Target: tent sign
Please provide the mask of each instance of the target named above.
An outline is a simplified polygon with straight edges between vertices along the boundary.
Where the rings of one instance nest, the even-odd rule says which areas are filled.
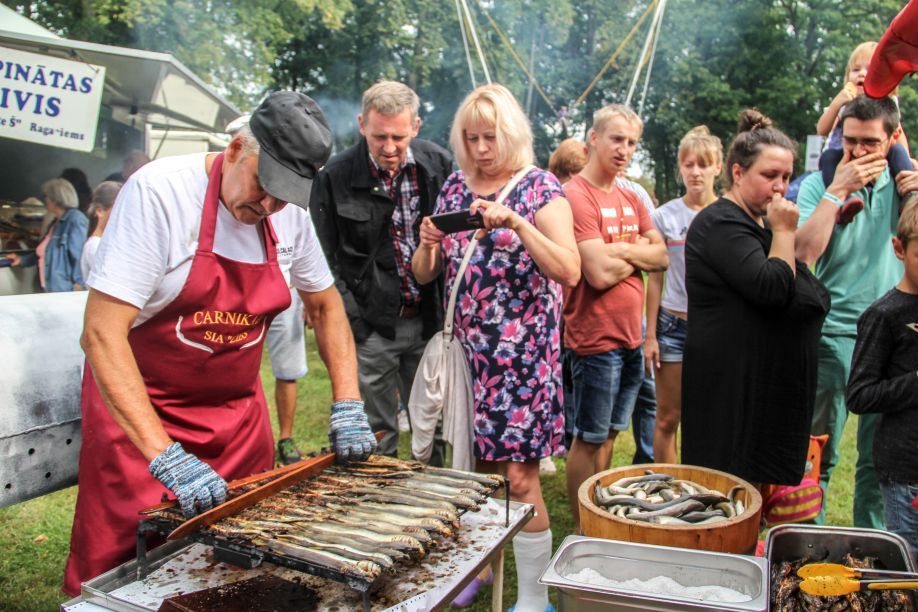
[[[105,75],[104,67],[11,49],[0,46],[0,136],[13,139],[87,152],[94,148],[96,131]]]

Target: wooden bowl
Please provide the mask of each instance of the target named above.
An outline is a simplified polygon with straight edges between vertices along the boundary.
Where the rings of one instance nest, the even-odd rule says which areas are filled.
[[[698,466],[671,464],[645,464],[612,469],[597,474],[587,479],[581,486],[578,492],[580,511],[580,526],[582,535],[607,539],[718,552],[748,554],[754,552],[760,530],[762,499],[760,493],[749,483],[727,473]],[[646,470],[672,475],[676,478],[695,482],[707,488],[727,493],[737,485],[743,489],[736,496],[746,506],[743,514],[721,522],[703,525],[661,525],[621,518],[613,515],[595,503],[595,487],[597,482],[604,487],[622,478],[645,475]]]

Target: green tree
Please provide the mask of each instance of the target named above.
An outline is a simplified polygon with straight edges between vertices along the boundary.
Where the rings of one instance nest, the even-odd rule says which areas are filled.
[[[44,0],[28,3],[4,1],[7,5],[60,35],[79,40],[171,53],[203,79],[244,110],[256,103],[270,83],[271,68],[276,58],[276,52],[292,35],[289,24],[305,14],[332,29],[340,26],[343,15],[352,8],[349,0],[250,0],[243,2],[228,0]]]
[[[668,6],[645,110],[646,125],[643,142],[656,182],[656,191],[662,202],[678,194],[676,152],[680,138],[694,125],[707,124],[728,146],[734,135],[737,115],[742,108],[755,106],[770,116],[781,129],[800,142],[815,131],[815,124],[822,110],[842,86],[847,59],[854,46],[865,40],[878,40],[901,5],[894,0],[748,0],[739,3],[728,0],[672,0]],[[910,132],[908,106],[914,92],[902,91],[906,132]]]

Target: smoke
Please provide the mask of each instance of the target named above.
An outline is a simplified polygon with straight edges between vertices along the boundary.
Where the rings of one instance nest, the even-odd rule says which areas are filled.
[[[361,106],[358,102],[320,95],[312,96],[324,113],[332,132],[334,144],[333,153],[337,153],[355,143],[359,137],[357,117],[361,110]]]

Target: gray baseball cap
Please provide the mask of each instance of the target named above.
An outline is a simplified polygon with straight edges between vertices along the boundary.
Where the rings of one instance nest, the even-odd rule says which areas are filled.
[[[259,179],[266,192],[278,199],[298,205],[304,208],[308,206],[312,180],[329,158],[332,148],[332,135],[324,114],[314,100],[302,93],[291,91],[278,91],[269,95],[253,113],[249,122],[250,129],[261,147],[258,167]]]

